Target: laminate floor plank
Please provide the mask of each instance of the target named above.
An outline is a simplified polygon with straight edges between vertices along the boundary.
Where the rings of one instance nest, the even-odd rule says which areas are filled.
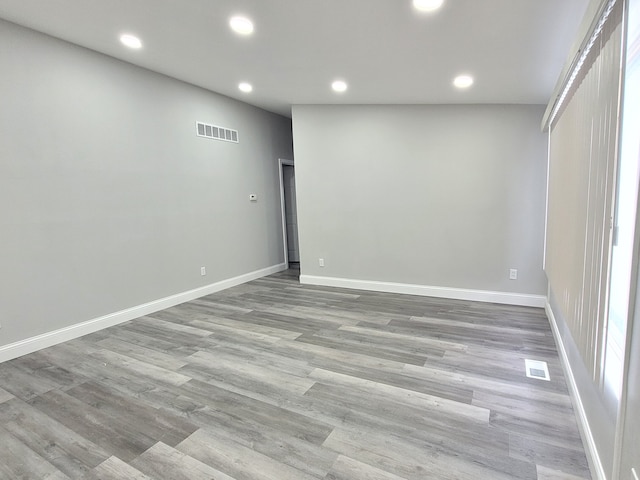
[[[556,471],[560,468],[566,467],[567,463],[573,466],[572,470],[579,476],[585,476],[589,475],[588,467],[583,462],[583,452],[571,446],[572,444],[568,443],[569,446],[551,445],[542,439],[538,440],[515,434],[511,434],[509,442],[509,455],[513,458],[529,461]]]
[[[434,414],[414,407],[410,407],[388,401],[383,401],[372,404],[362,401],[362,397],[350,399],[342,396],[336,391],[319,384],[306,395],[312,395],[326,405],[345,405],[349,410],[349,414],[338,428],[360,431],[379,432],[402,439],[410,444],[418,445],[442,455],[463,458],[475,464],[483,465],[490,470],[501,472],[510,472],[515,469],[530,469],[531,462],[509,455],[509,435],[487,424],[473,424],[462,422],[455,417]]]
[[[507,397],[513,397],[551,403],[555,405],[571,407],[571,401],[566,392],[543,389],[536,383],[531,383],[527,381],[512,381],[508,379],[490,377],[484,370],[479,369],[477,373],[466,368],[452,369],[446,361],[435,364],[422,366],[404,365],[402,374],[419,380],[458,383],[465,387],[478,391],[492,392]],[[517,360],[520,369],[511,367],[513,372],[524,371],[525,366],[524,361]],[[562,375],[554,378],[563,379]],[[513,375],[516,379],[517,372]]]
[[[192,413],[205,407],[201,402],[194,402],[189,398],[184,396],[179,387],[175,388],[164,386],[156,386],[140,392],[135,386],[132,389],[127,382],[116,383],[106,380],[101,383],[114,394],[124,396],[140,403],[150,409],[154,409],[166,411],[191,423],[198,426],[197,422],[192,422],[191,418]]]
[[[91,406],[104,414],[136,428],[137,432],[153,439],[157,439],[170,446],[175,446],[198,428],[186,420],[163,409],[151,408],[139,400],[116,393],[108,387],[94,382],[88,382],[66,391],[67,394]]]
[[[462,342],[468,345],[475,345],[511,350],[524,347],[522,336],[518,330],[501,332],[499,327],[491,327],[462,324],[453,324],[449,321],[440,319],[433,319],[422,317],[413,317],[407,321],[393,321],[386,327],[387,331],[410,334],[418,336],[434,336],[439,339],[454,342]]]
[[[305,297],[303,289],[299,292],[294,292],[275,289],[269,292],[258,294],[247,294],[240,297],[244,300],[253,301],[267,306],[271,305],[288,306],[294,307],[299,306],[315,307],[320,308],[344,301],[342,300],[325,300],[316,298],[316,299]]]
[[[16,398],[12,394],[1,388],[0,389],[0,404],[1,404],[14,398]]]
[[[238,362],[238,358],[243,358],[243,363],[271,369],[270,370],[297,376],[301,378],[305,378],[317,367],[310,365],[307,361],[295,358],[287,357],[276,354],[272,349],[258,348],[248,345],[237,343],[220,343],[216,348],[206,352],[197,352],[194,357],[203,355],[230,362]]]
[[[177,370],[188,363],[183,355],[174,355],[131,343],[118,338],[111,337],[100,340],[96,344],[103,349],[141,361],[162,369],[174,371]]]
[[[227,317],[227,318],[255,311],[263,311],[268,307],[276,304],[273,302],[268,302],[249,299],[244,295],[227,295],[223,296],[218,293],[219,297],[217,302],[211,302],[213,307],[209,308],[202,306],[190,306],[187,308],[197,309],[199,313],[207,315]],[[228,311],[233,308],[237,309],[234,311]]]
[[[117,328],[107,329],[82,337],[85,341],[99,346],[99,342],[108,339],[115,339],[139,346],[143,349],[147,349],[156,351],[160,353],[164,353],[173,357],[178,358],[190,355],[198,351],[198,348],[191,346],[187,346],[174,341],[164,341],[154,336],[153,332],[140,332],[131,330],[129,326],[136,322],[127,322],[117,326]]]
[[[91,406],[61,391],[51,391],[33,400],[31,404],[36,408],[80,435],[91,440],[105,450],[115,455],[125,461],[129,461],[136,457],[154,444],[155,440],[140,432],[140,425],[127,423],[110,415],[106,414]]]
[[[180,349],[191,349],[192,354],[204,345],[207,345],[207,338],[199,335],[193,335],[181,332],[168,330],[161,328],[156,328],[151,324],[134,321],[125,324],[124,329],[148,336],[163,343],[168,348],[175,348],[179,346]]]
[[[303,407],[304,413],[262,401],[203,382],[194,380],[183,386],[184,396],[194,400],[213,409],[222,409],[226,412],[239,418],[247,418],[259,424],[270,426],[282,430],[292,437],[299,438],[311,443],[321,444],[332,431],[332,426],[322,420],[318,420],[309,414]]]
[[[212,351],[200,351],[187,358],[187,365],[198,365],[213,373],[219,371],[223,374],[239,375],[249,378],[253,377],[262,381],[284,385],[291,385],[292,393],[302,394],[313,385],[314,381],[309,379],[309,374],[315,369],[306,363],[291,361],[284,361],[276,357],[270,357],[264,354],[251,356],[240,349],[235,349],[231,346],[225,347],[221,346]],[[238,362],[238,356],[244,353],[243,362]]]
[[[1,426],[0,427],[0,472],[0,478],[8,480],[30,480],[34,479],[51,480],[68,480],[68,477],[36,453],[26,445],[17,439]]]
[[[542,386],[540,380],[523,377],[525,366],[524,360],[531,357],[522,354],[519,349],[511,353],[491,348],[475,347],[470,347],[464,354],[454,351],[447,351],[441,360],[434,363],[443,368],[448,368],[454,371],[459,371],[498,380],[519,384],[527,383],[536,389],[554,392],[567,393],[567,387],[561,383],[564,378],[561,372],[557,371],[553,378],[555,382],[545,382]]]
[[[199,480],[453,480],[589,480],[589,469],[553,336],[543,309],[315,286],[300,285],[295,269],[266,277],[163,310],[0,364],[0,480],[32,479],[75,480]],[[552,380],[548,382],[525,377],[524,359],[546,360]]]
[[[360,297],[363,293],[355,291],[350,292],[343,289],[326,288],[311,286],[303,286],[299,284],[298,285],[288,286],[283,289],[284,293],[292,292],[305,298],[314,298],[325,301],[338,300],[354,300]]]
[[[285,308],[278,306],[268,306],[264,308],[265,311],[277,314],[293,314],[305,318],[336,322],[341,326],[356,326],[365,321],[375,325],[386,325],[393,319],[405,320],[411,318],[405,315],[389,314],[383,314],[376,312],[368,312],[366,316],[363,316],[362,312],[348,310],[341,308],[339,304],[325,306],[321,308],[302,306],[296,306]]]
[[[255,348],[260,348],[266,343],[274,343],[284,338],[280,329],[275,329],[270,327],[266,327],[266,331],[260,328],[254,329],[252,323],[248,323],[246,327],[239,329],[228,325],[224,322],[217,323],[215,318],[206,321],[200,320],[194,320],[190,323],[198,324],[202,329],[208,329],[212,334],[212,341],[216,341],[210,346],[215,346],[226,343],[252,344]],[[290,332],[295,333],[294,338],[299,336],[299,332]]]
[[[420,351],[434,349],[443,352],[449,350],[459,351],[463,352],[467,351],[468,346],[461,342],[452,342],[431,338],[433,337],[418,336],[413,333],[407,334],[388,331],[383,328],[385,327],[368,328],[360,323],[355,326],[341,326],[338,330],[365,336],[367,340],[372,339],[382,339],[386,341],[395,341],[401,343],[402,347],[412,347]]]
[[[394,474],[384,471],[372,466],[342,455],[340,455],[324,479],[329,480],[352,480],[356,479],[371,480],[407,480],[406,477],[400,477]]]
[[[10,433],[35,453],[50,463],[63,473],[71,478],[78,478],[98,465],[110,456],[108,452],[83,436],[77,433],[35,408],[19,399],[15,398],[0,405],[0,424]]]
[[[288,330],[302,334],[312,334],[323,328],[336,329],[341,325],[338,322],[308,318],[301,316],[296,317],[291,310],[286,314],[280,314],[261,311],[238,315],[234,315],[232,318],[237,320],[260,325],[277,328],[283,330]]]
[[[82,480],[158,480],[150,477],[144,474],[129,464],[119,459],[118,457],[112,456],[96,467],[90,472],[85,475]]]
[[[580,435],[577,429],[558,426],[560,428],[550,428],[544,418],[544,412],[541,412],[538,418],[533,420],[525,418],[516,414],[509,414],[492,411],[490,419],[490,423],[496,427],[510,433],[521,433],[524,435],[535,438],[544,439],[546,443],[552,443],[556,445],[568,444],[571,445],[580,445]]]
[[[244,385],[254,381],[257,389],[259,384],[263,384],[267,387],[276,385],[278,389],[294,395],[303,395],[316,381],[306,378],[305,372],[291,370],[287,372],[245,362],[239,362],[218,357],[215,353],[205,352],[199,352],[189,357],[189,364],[181,369],[182,372],[193,372],[192,368],[199,368],[207,377],[214,378],[220,381],[239,379]]]
[[[307,391],[311,383],[302,384],[295,380],[291,379],[285,383],[271,383],[274,378],[283,377],[283,375],[271,375],[262,379],[254,368],[252,376],[238,375],[237,372],[230,372],[223,369],[218,369],[195,364],[189,364],[181,369],[181,372],[189,375],[193,379],[221,388],[240,393],[261,401],[277,404],[283,399],[288,398],[292,395],[300,395]]]
[[[307,474],[297,469],[226,438],[220,438],[208,430],[200,429],[176,447],[180,451],[209,465],[238,480],[316,480],[318,477]]]
[[[146,325],[155,330],[161,330],[171,334],[169,335],[180,334],[187,337],[187,342],[189,341],[188,337],[191,336],[196,340],[201,337],[209,337],[212,332],[184,324],[182,318],[178,321],[172,321],[164,320],[157,315],[154,317],[152,313],[151,315],[138,318],[136,322],[137,325]],[[183,308],[179,311],[182,312]]]
[[[103,366],[118,369],[119,371],[128,372],[148,379],[154,382],[171,384],[172,385],[179,385],[185,383],[191,378],[176,371],[174,371],[164,368],[124,355],[105,349],[101,349],[90,356],[103,363]]]
[[[131,462],[131,465],[150,477],[160,480],[234,480],[233,478],[171,447],[159,442]]]
[[[474,392],[473,405],[489,408],[494,411],[519,416],[530,421],[536,422],[553,428],[574,429],[576,426],[576,421],[571,406],[567,405],[561,406],[554,405],[549,402],[544,402],[544,408],[534,405],[525,398],[515,398],[491,392],[476,390]]]
[[[261,334],[282,339],[294,339],[301,335],[301,333],[268,326],[221,317],[210,317],[205,320],[194,320],[187,322],[191,325],[198,326],[196,327],[216,332],[216,327],[225,326],[237,330],[243,330],[255,334]]]
[[[308,474],[320,477],[325,475],[337,457],[336,453],[322,447],[321,442],[308,440],[314,438],[306,432],[292,432],[289,427],[282,428],[276,422],[253,418],[247,415],[239,416],[207,407],[193,412],[190,419],[200,424],[203,429],[213,431],[219,438],[226,438],[282,463],[288,465]]]
[[[252,293],[256,292],[267,291],[274,286],[276,286],[275,282],[272,286],[264,286],[258,283],[258,281],[255,281],[243,284],[202,297],[197,300],[206,301],[218,302],[220,299],[242,295],[246,293]],[[281,282],[278,286],[283,285]],[[284,283],[284,285],[288,285],[288,283]]]
[[[52,364],[37,353],[21,357],[12,362],[12,365],[31,376],[33,380],[44,385],[50,385],[52,381],[54,388],[69,388],[83,382],[87,379],[72,372],[65,368]]]
[[[408,352],[398,352],[391,348],[370,348],[367,344],[353,340],[310,334],[298,337],[295,341],[307,343],[324,347],[349,352],[361,353],[379,358],[396,361],[397,362],[418,365],[424,365],[429,358],[426,354],[422,355],[418,355]]]
[[[356,430],[352,429],[336,428],[323,444],[327,447],[380,469],[411,480],[421,480],[425,478],[434,478],[446,480],[475,480],[481,478],[500,480],[517,479],[537,479],[535,464],[522,462],[509,465],[510,471],[502,472],[462,457],[453,455],[447,455],[428,445],[407,441],[399,437],[378,432],[370,432],[363,429]]]
[[[347,392],[357,398],[367,401],[371,398],[375,398],[377,402],[388,400],[402,404],[408,407],[416,407],[430,415],[445,415],[450,417],[455,416],[463,417],[467,420],[487,424],[489,420],[490,410],[486,408],[479,408],[470,404],[470,402],[448,400],[441,397],[426,394],[356,377],[320,369],[316,369],[308,376],[312,379],[339,388],[341,392]],[[469,391],[469,397],[473,393]]]
[[[325,370],[375,382],[383,386],[397,387],[402,389],[426,394],[448,400],[471,403],[472,399],[473,389],[463,384],[461,380],[455,378],[457,374],[444,377],[452,380],[448,382],[436,377],[428,379],[417,377],[413,375],[386,369],[382,367],[377,368],[327,361],[313,361],[311,364]]]
[[[584,477],[581,477],[564,472],[560,470],[555,470],[539,465],[537,467],[538,476],[538,480],[583,480],[591,478],[590,474]]]
[[[269,347],[271,351],[285,358],[298,359],[303,360],[316,367],[324,368],[328,365],[352,365],[357,368],[383,369],[385,372],[396,373],[401,373],[405,363],[374,356],[376,352],[366,351],[362,353],[351,351],[340,350],[310,343],[286,340],[282,340]]]
[[[39,378],[31,373],[28,369],[22,368],[18,362],[5,362],[0,365],[0,383],[5,391],[25,401],[27,401],[51,390],[55,389],[59,386],[53,379]]]
[[[246,306],[239,306],[241,303],[237,297],[230,297],[227,299],[218,299],[221,301],[206,301],[206,297],[201,299],[197,299],[175,307],[177,314],[173,312],[172,316],[175,317],[172,321],[186,321],[187,323],[191,320],[205,320],[212,317],[217,318],[229,318],[235,315],[241,315],[253,312],[253,309]],[[153,317],[162,316],[166,311],[163,311],[152,314]]]
[[[339,327],[338,330],[326,330],[322,329],[315,332],[313,337],[335,340],[340,341],[349,345],[367,345],[371,351],[383,351],[399,355],[404,355],[409,354],[421,358],[426,358],[422,365],[428,360],[441,359],[444,355],[446,348],[441,344],[434,344],[428,341],[420,342],[420,339],[406,335],[386,334],[388,335],[372,333],[369,329],[356,329]]]
[[[306,306],[290,306],[284,307],[275,303],[275,305],[267,305],[261,308],[260,311],[268,314],[278,316],[275,318],[282,318],[282,316],[291,317],[295,318],[304,323],[308,322],[312,330],[323,328],[334,330],[345,325],[357,325],[361,318],[359,320],[356,315],[341,315],[345,312],[340,310],[340,314],[331,313],[330,306],[316,306],[312,307]],[[389,322],[386,319],[384,323]]]

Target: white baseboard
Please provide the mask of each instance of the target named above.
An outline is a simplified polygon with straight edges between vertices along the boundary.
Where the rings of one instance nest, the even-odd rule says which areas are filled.
[[[563,343],[554,313],[548,301],[545,306],[545,310],[549,319],[558,349],[563,370],[569,387],[570,393],[577,416],[577,423],[586,447],[586,454],[594,480],[607,480],[606,474],[598,453],[594,438],[588,420],[566,350]]]
[[[383,292],[464,300],[543,308],[546,304],[546,296],[514,293],[440,287],[411,284],[350,279],[305,275],[300,275],[300,283],[304,284],[336,287]]]
[[[67,341],[146,315],[235,286],[275,273],[285,270],[287,265],[283,263],[245,274],[150,302],[103,316],[56,330],[0,347],[0,363],[45,348]]]

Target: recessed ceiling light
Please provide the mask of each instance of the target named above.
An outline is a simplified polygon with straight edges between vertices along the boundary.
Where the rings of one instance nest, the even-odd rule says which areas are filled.
[[[253,22],[249,19],[245,17],[239,16],[235,16],[230,19],[229,24],[232,29],[237,33],[243,35],[249,35],[254,32],[254,27]]]
[[[133,35],[129,34],[124,34],[119,37],[121,38],[120,39],[121,43],[130,48],[135,49],[139,49],[142,47],[142,43],[140,39],[137,37]]]
[[[418,10],[424,12],[432,12],[440,8],[443,4],[445,0],[413,0],[413,6]]]
[[[347,83],[341,80],[337,80],[332,83],[332,89],[336,92],[337,92],[341,93],[346,91],[348,87]]]
[[[238,85],[239,90],[240,90],[243,92],[248,93],[252,91],[253,89],[252,85],[246,82],[243,82]]]
[[[469,88],[474,82],[474,78],[469,75],[459,75],[454,79],[453,83],[456,88],[465,89],[465,88]]]

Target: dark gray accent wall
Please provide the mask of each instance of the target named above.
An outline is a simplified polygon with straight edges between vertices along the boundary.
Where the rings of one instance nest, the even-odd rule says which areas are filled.
[[[278,157],[292,158],[291,120],[0,20],[0,288],[0,346],[284,262],[278,174]],[[239,130],[239,145],[196,137],[196,120]],[[259,195],[257,204],[247,200],[251,193]],[[207,268],[207,276],[200,276],[200,266]]]

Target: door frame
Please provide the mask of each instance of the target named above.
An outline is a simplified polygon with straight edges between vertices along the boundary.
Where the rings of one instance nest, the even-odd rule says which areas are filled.
[[[279,158],[278,161],[279,179],[280,191],[281,213],[281,217],[283,237],[284,260],[287,270],[289,267],[288,245],[287,238],[287,224],[285,204],[285,197],[283,173],[284,166],[289,166],[294,167],[294,161],[289,159]]]

